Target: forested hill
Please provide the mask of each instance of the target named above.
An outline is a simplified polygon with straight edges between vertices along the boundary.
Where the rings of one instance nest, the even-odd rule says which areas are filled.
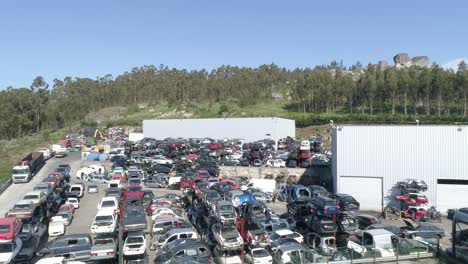
[[[373,65],[363,67],[359,64],[346,68],[334,62],[329,65],[312,68],[290,70],[273,65],[263,65],[256,68],[245,68],[229,66],[222,66],[210,72],[203,70],[182,70],[165,67],[146,66],[135,68],[116,77],[109,75],[95,79],[67,77],[63,80],[55,80],[48,85],[41,76],[37,77],[28,88],[18,88],[8,87],[0,92],[0,139],[9,139],[35,133],[42,129],[56,129],[82,121],[87,113],[111,106],[131,106],[141,103],[152,105],[165,104],[178,107],[195,108],[202,107],[216,103],[234,103],[241,107],[261,103],[266,103],[279,99],[272,95],[282,95],[286,108],[292,115],[296,115],[327,113],[331,115],[365,116],[408,116],[435,117],[442,119],[464,121],[468,111],[468,72],[465,64],[461,64],[458,72],[448,71],[436,65],[429,68],[419,68],[415,66],[404,69],[389,68],[381,69]]]

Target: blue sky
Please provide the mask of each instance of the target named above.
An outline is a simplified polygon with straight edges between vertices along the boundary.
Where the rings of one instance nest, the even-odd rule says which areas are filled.
[[[115,76],[134,67],[150,64],[192,69],[206,68],[211,69],[224,64],[243,66],[255,66],[272,62],[288,68],[307,67],[328,63],[332,60],[342,60],[348,66],[360,60],[364,64],[381,60],[391,61],[394,54],[406,51],[410,56],[427,55],[431,60],[442,64],[468,56],[468,15],[468,1],[374,1],[312,1],[238,0],[234,1],[212,0],[163,1],[93,0],[67,1],[61,0],[0,1],[0,88],[11,86],[29,86],[34,76],[43,75],[50,84],[54,78],[62,79],[66,76],[95,78],[109,73]]]

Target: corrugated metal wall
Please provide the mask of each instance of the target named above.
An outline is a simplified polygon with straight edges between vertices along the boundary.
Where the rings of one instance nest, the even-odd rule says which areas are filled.
[[[268,138],[275,140],[289,136],[295,137],[295,121],[287,119],[277,118],[215,118],[211,119],[170,119],[148,120],[143,120],[143,129],[145,137],[149,137],[158,139],[162,139],[170,137],[175,138],[179,137],[186,138],[204,138],[208,137],[213,139],[234,138],[244,139],[248,142]]]
[[[339,176],[353,176],[384,177],[384,197],[390,200],[392,188],[396,182],[409,178],[423,179],[428,185],[429,189],[426,194],[431,204],[436,205],[436,191],[437,179],[468,179],[468,127],[464,126],[337,126],[334,130],[332,153],[333,151],[333,176],[339,182]],[[340,184],[336,184],[338,193]]]

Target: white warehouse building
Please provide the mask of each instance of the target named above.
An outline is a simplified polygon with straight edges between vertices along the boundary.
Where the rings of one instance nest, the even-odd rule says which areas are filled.
[[[453,208],[468,207],[468,127],[464,126],[337,126],[333,128],[332,137],[332,175],[334,183],[334,192],[339,193],[346,193],[352,195],[360,202],[362,210],[381,212],[386,205],[393,200],[398,188],[394,188],[397,182],[403,181],[408,178],[421,179],[427,183],[429,189],[425,193],[429,200],[429,204],[434,206],[443,213],[448,209]]]
[[[277,141],[288,136],[295,137],[295,121],[287,119],[271,117],[265,118],[220,118],[198,119],[167,119],[143,120],[143,132],[145,137],[158,139],[173,138],[204,138],[221,139],[225,138],[236,139],[242,139],[249,142],[268,138]]]

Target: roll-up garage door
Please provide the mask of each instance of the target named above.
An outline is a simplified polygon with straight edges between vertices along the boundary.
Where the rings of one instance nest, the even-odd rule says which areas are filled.
[[[338,192],[348,194],[354,197],[360,204],[360,209],[364,211],[369,211],[382,212],[383,200],[383,193],[382,178],[376,177],[370,177],[348,176],[341,176],[340,179],[339,188]]]
[[[468,207],[468,180],[459,180],[437,179],[437,202],[436,204],[437,210],[441,212],[442,214],[446,214],[447,209],[460,208],[464,207]]]

